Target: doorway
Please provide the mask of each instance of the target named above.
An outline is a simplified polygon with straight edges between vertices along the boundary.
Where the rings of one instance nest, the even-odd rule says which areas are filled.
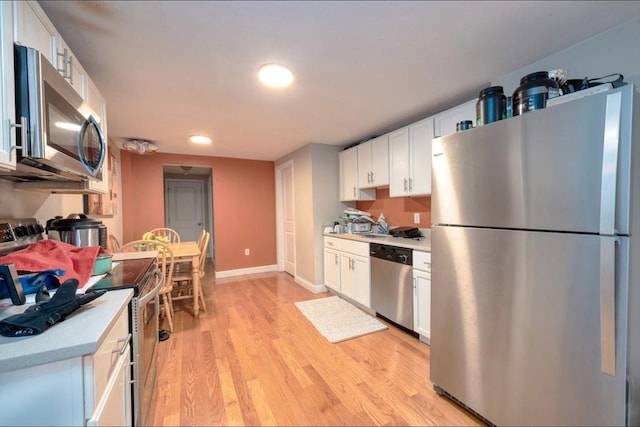
[[[296,260],[295,247],[295,231],[294,186],[294,169],[292,159],[276,167],[276,221],[277,243],[277,257],[278,271],[284,271],[295,277],[295,264]]]
[[[213,232],[214,226],[212,184],[212,169],[204,167],[180,166],[165,166],[163,167],[164,189],[165,226],[176,230],[184,241],[197,241],[202,229],[209,231],[211,237],[207,248],[207,257],[215,261],[215,237]]]

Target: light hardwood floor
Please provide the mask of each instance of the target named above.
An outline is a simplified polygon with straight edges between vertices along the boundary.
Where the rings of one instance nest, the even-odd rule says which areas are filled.
[[[429,379],[429,347],[408,334],[392,326],[387,330],[335,344],[329,343],[296,308],[293,302],[325,297],[331,294],[313,294],[294,282],[293,278],[285,273],[268,273],[212,280],[212,266],[208,265],[204,285],[207,310],[194,319],[186,301],[175,302],[174,332],[168,340],[159,343],[159,370],[151,419],[153,425],[276,425],[280,426],[325,425],[482,425],[481,421],[450,401],[435,394]]]

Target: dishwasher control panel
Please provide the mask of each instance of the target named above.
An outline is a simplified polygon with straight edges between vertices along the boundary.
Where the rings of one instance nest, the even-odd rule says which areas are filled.
[[[383,259],[388,261],[411,266],[413,262],[412,250],[411,249],[388,245],[374,243],[370,243],[370,256],[373,258]]]

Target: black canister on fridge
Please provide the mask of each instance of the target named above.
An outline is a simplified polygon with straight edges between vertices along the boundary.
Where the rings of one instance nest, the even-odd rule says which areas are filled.
[[[506,97],[504,94],[502,86],[491,86],[480,91],[479,97],[476,106],[476,127],[491,123],[506,118]]]
[[[547,100],[560,96],[560,91],[558,83],[549,77],[548,71],[542,71],[529,74],[521,78],[520,85],[513,94],[512,100],[513,104],[512,109],[513,117],[527,112],[545,108]]]

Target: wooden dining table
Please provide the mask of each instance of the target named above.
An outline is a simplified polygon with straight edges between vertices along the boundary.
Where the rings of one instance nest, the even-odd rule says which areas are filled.
[[[199,303],[200,283],[199,260],[200,254],[200,250],[196,241],[180,241],[182,242],[170,243],[166,243],[173,253],[174,257],[174,264],[182,262],[191,262],[192,267],[193,297],[193,314],[196,318],[199,314]]]

